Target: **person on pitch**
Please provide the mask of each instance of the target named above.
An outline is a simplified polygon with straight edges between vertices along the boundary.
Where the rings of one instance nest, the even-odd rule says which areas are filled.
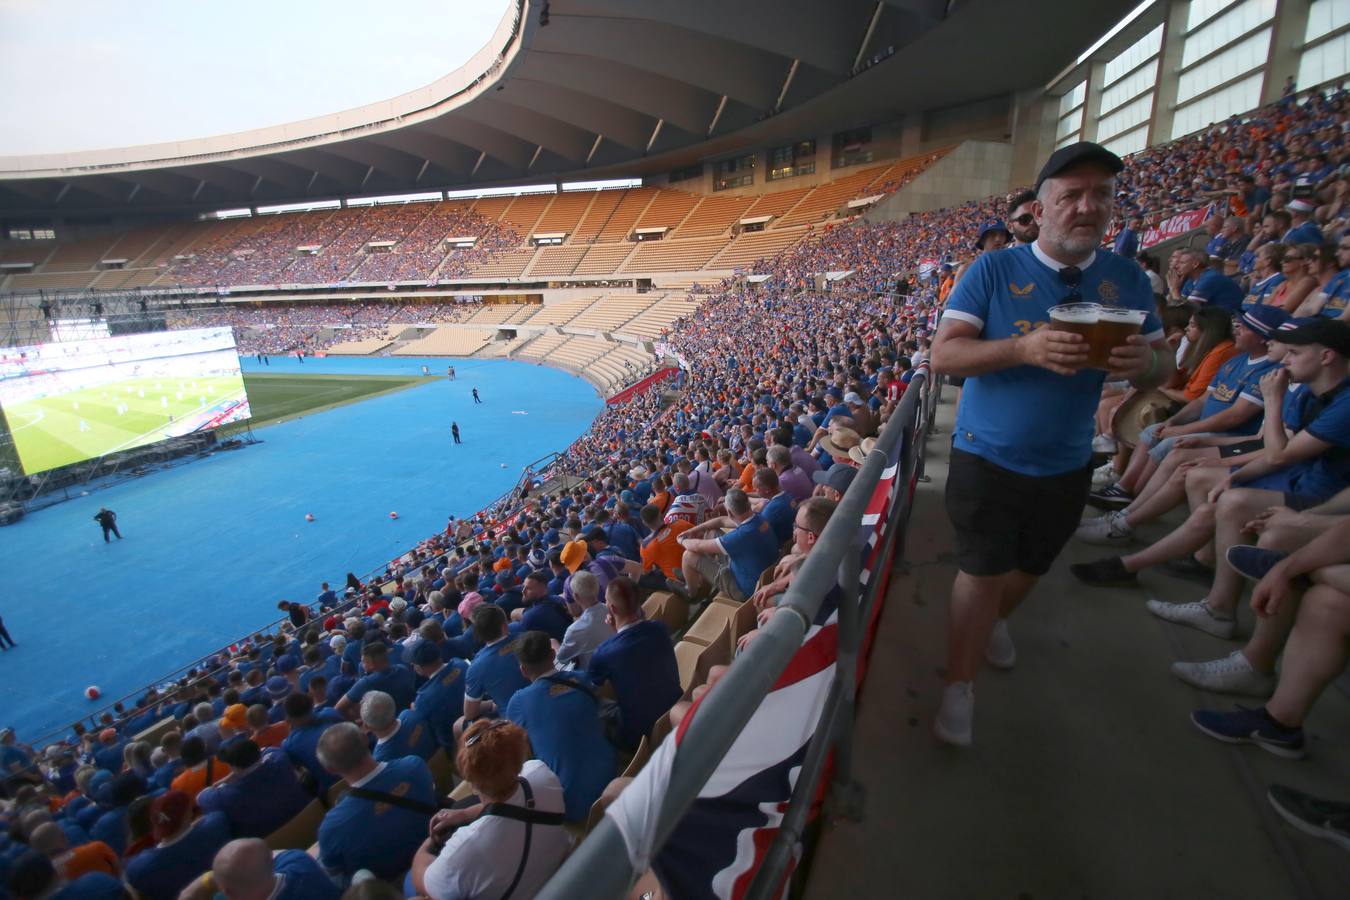
[[[101,507],[99,513],[93,517],[101,526],[105,543],[110,542],[110,533],[116,536],[120,541],[122,537],[116,523],[117,517],[116,513],[106,508]]]

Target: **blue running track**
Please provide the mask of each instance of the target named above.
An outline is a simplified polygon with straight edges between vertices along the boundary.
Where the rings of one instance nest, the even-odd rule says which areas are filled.
[[[263,444],[223,453],[49,507],[0,530],[1,617],[19,646],[0,655],[0,726],[11,724],[25,741],[97,709],[83,697],[84,686],[97,683],[109,701],[278,618],[278,600],[313,600],[323,579],[340,588],[349,569],[363,576],[445,525],[449,515],[473,514],[513,486],[523,465],[571,443],[598,413],[603,403],[589,383],[560,371],[523,362],[413,358],[273,360],[265,369],[248,357],[244,371],[324,373],[419,374],[424,363],[434,375],[423,385],[257,430]],[[93,516],[101,505],[115,510],[125,540],[105,545]],[[458,420],[464,444],[453,446],[448,428]],[[457,382],[443,377],[449,361],[457,367]],[[477,386],[484,404],[474,405],[469,392]]]

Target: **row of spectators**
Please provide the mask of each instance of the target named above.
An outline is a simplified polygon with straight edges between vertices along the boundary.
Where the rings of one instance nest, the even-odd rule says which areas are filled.
[[[328,212],[296,213],[244,218],[232,225],[220,225],[219,234],[195,244],[192,257],[173,263],[166,272],[166,280],[187,286],[308,284],[422,282],[459,278],[504,250],[518,247],[522,238],[506,225],[488,220],[460,203],[440,202],[349,208]],[[446,238],[477,238],[472,247],[460,249],[448,244]],[[370,247],[392,241],[389,249]]]
[[[984,217],[1005,211],[1002,199],[891,224],[834,228],[764,266],[771,278],[759,286],[725,282],[710,292],[699,313],[675,324],[667,338],[689,363],[678,404],[662,411],[649,395],[608,409],[570,455],[577,481],[554,495],[528,495],[510,517],[455,521],[389,565],[390,593],[351,582],[343,598],[325,585],[315,616],[296,604],[287,633],[252,641],[171,685],[150,691],[131,708],[36,755],[7,731],[0,740],[12,803],[0,860],[16,897],[44,897],[85,884],[84,897],[128,883],[146,898],[220,889],[226,896],[329,896],[367,876],[431,897],[496,896],[513,884],[530,897],[559,864],[570,842],[561,822],[577,822],[624,786],[610,781],[641,738],[679,720],[722,671],[708,672],[707,684],[681,683],[669,632],[641,612],[644,593],[663,589],[699,605],[715,593],[768,610],[790,584],[883,424],[899,402],[914,366],[922,364],[938,301],[933,281],[919,278],[902,293],[876,294],[930,258],[958,264],[969,252]],[[1310,357],[1260,389],[1268,404],[1282,400],[1290,379],[1313,387],[1295,393],[1293,430],[1335,409],[1347,354],[1333,334],[1318,342],[1292,342]],[[271,857],[259,841],[314,799],[326,803],[315,860],[297,852]],[[442,810],[432,771],[438,759],[450,759],[474,795]],[[1287,441],[1277,422],[1259,450],[1339,444],[1341,435],[1310,426]],[[1191,341],[1202,363],[1223,340],[1198,312]],[[860,280],[818,293],[812,277],[824,268],[858,268]],[[1272,338],[1282,312],[1250,310],[1239,327]],[[167,718],[174,724],[153,747],[136,737]],[[501,807],[533,807],[529,848],[522,813],[502,814]],[[1206,521],[1223,517],[1221,495]]]
[[[247,355],[304,353],[311,355],[325,350],[335,343],[376,336],[391,324],[444,324],[463,321],[478,307],[474,303],[443,302],[394,304],[370,302],[353,302],[340,304],[317,303],[252,305],[232,304],[203,309],[169,311],[166,315],[167,326],[174,328],[233,327],[240,353]]]

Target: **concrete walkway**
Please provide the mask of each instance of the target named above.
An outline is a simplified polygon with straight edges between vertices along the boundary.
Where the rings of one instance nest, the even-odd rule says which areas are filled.
[[[1350,853],[1295,831],[1274,813],[1263,795],[1276,782],[1350,801],[1350,699],[1333,687],[1308,722],[1309,758],[1286,762],[1253,746],[1225,746],[1199,733],[1187,718],[1196,707],[1232,708],[1233,698],[1210,696],[1173,679],[1167,668],[1173,659],[1215,659],[1238,645],[1157,620],[1146,611],[1144,589],[1086,589],[1070,576],[1066,564],[1102,556],[1103,548],[1073,543],[1011,622],[1019,660],[1013,673],[986,670],[978,683],[974,747],[961,751],[937,743],[930,730],[939,696],[945,645],[946,600],[954,573],[950,529],[942,505],[952,414],[950,401],[939,408],[938,434],[929,440],[928,484],[921,485],[906,550],[910,573],[893,581],[860,703],[856,773],[867,794],[864,822],[827,821],[809,870],[808,900],[885,897],[942,898],[1350,898]],[[1199,586],[1146,572],[1147,590],[1171,600],[1198,599]]]

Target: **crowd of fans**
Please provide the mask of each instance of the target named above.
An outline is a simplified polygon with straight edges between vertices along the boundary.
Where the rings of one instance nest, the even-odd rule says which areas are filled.
[[[463,321],[477,308],[477,303],[461,302],[391,303],[350,302],[338,304],[313,303],[241,304],[223,304],[214,307],[168,311],[165,324],[170,328],[233,327],[239,352],[244,355],[282,355],[300,353],[311,355],[324,351],[336,343],[376,336],[392,324],[445,324]]]
[[[835,226],[756,268],[771,277],[758,285],[734,279],[707,290],[699,313],[676,322],[665,338],[687,362],[673,406],[650,393],[606,409],[551,474],[570,474],[563,489],[526,491],[507,506],[449,524],[390,564],[382,579],[322,591],[314,606],[287,604],[288,625],[276,636],[259,635],[38,753],[0,732],[9,832],[0,842],[0,867],[14,897],[48,897],[62,885],[119,888],[123,879],[143,896],[329,897],[370,877],[431,898],[500,895],[510,886],[531,897],[567,853],[571,825],[615,791],[619,762],[666,716],[676,722],[703,687],[681,683],[668,631],[642,614],[643,594],[662,589],[701,604],[715,593],[768,610],[791,582],[925,355],[942,297],[974,246],[992,251],[1015,235],[993,218],[1015,219],[1026,197],[997,198],[891,223]],[[1286,756],[1303,753],[1302,718],[1322,687],[1344,667],[1349,629],[1350,397],[1342,270],[1307,272],[1319,282],[1290,310],[1269,302],[1270,248],[1305,247],[1330,267],[1326,242],[1340,238],[1342,96],[1261,110],[1204,137],[1141,155],[1122,180],[1121,203],[1144,219],[1208,196],[1248,163],[1272,188],[1265,199],[1224,194],[1237,221],[1219,223],[1200,263],[1180,253],[1159,289],[1160,308],[1174,328],[1184,375],[1161,399],[1185,405],[1129,448],[1119,414],[1141,405],[1123,392],[1104,396],[1100,450],[1117,443],[1121,456],[1101,470],[1094,500],[1126,509],[1083,524],[1082,537],[1120,544],[1165,501],[1192,505],[1184,525],[1140,554],[1074,568],[1090,584],[1130,583],[1139,569],[1172,558],[1213,585],[1199,604],[1149,606],[1160,617],[1230,637],[1243,574],[1256,581],[1257,630],[1247,648],[1215,663],[1178,663],[1178,677],[1217,690],[1276,692],[1261,710],[1195,713],[1198,726],[1223,740],[1253,740]],[[270,854],[262,840],[316,800],[325,806],[315,854]],[[306,326],[398,318],[374,306],[305,308]],[[1251,273],[1233,292],[1223,280],[1256,242]],[[440,761],[449,760],[466,787],[448,804]],[[857,273],[822,292],[816,274],[850,268]],[[1298,222],[1278,215],[1308,188],[1313,190]],[[247,327],[258,310],[229,309],[220,323]],[[174,721],[153,746],[136,736],[167,718]],[[1313,172],[1320,152],[1335,169]]]
[[[522,238],[506,225],[488,220],[461,203],[438,202],[382,205],[326,211],[258,216],[216,226],[219,233],[198,242],[191,257],[173,263],[165,274],[172,283],[188,286],[272,286],[290,284],[429,282],[459,278],[502,251],[518,247]],[[446,238],[477,238],[472,247],[456,249]]]

